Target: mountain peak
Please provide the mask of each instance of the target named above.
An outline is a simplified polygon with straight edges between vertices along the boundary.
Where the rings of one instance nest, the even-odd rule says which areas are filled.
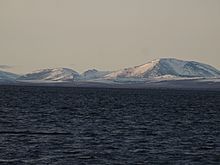
[[[72,81],[80,76],[79,75],[76,71],[75,71],[71,69],[67,68],[50,68],[48,69],[44,69],[38,70],[33,72],[20,77],[19,80],[40,80],[57,81]]]
[[[177,77],[183,77],[187,78],[192,77],[220,77],[220,71],[209,65],[193,61],[186,61],[173,58],[159,58],[161,59],[156,59],[144,64],[137,66],[120,70],[112,73],[106,76],[107,79],[124,78],[154,78],[164,76],[168,76],[166,75]]]

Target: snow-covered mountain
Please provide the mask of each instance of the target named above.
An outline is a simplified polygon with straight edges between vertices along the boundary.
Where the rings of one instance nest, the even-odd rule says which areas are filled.
[[[89,70],[81,74],[78,73],[72,69],[64,68],[44,69],[29,73],[19,77],[15,74],[2,71],[0,71],[0,82],[11,80],[23,81],[34,82],[48,82],[52,81],[63,82],[67,81],[72,82],[72,81],[85,82],[92,83],[90,82],[103,83],[118,83],[143,82],[148,81],[155,82],[166,80],[172,80],[199,79],[203,78],[208,79],[220,79],[220,71],[213,67],[209,65],[193,61],[185,61],[172,58],[161,58],[163,59],[158,59],[138,66],[127,68],[117,71],[110,72],[106,71],[99,71],[95,69]]]
[[[55,68],[53,69],[44,69],[40,70],[30,73],[29,73],[18,78],[18,80],[35,80],[52,81],[73,81],[79,78],[80,75],[75,71],[71,69],[65,68]]]
[[[182,78],[203,77],[207,78],[216,77],[220,77],[220,71],[213,67],[209,65],[197,62],[191,61],[185,61],[172,58],[164,58],[160,59],[157,59],[142,65],[124,69],[117,71],[111,73],[105,76],[105,79],[111,79],[130,78],[134,79],[149,78],[158,78],[160,77],[165,78],[163,77],[176,78],[180,77]]]
[[[108,74],[112,73],[108,71],[99,71],[95,69],[90,69],[92,70],[88,70],[81,74],[81,79],[84,80],[89,80],[102,78]]]
[[[2,71],[0,71],[0,81],[11,81],[15,80],[18,76],[18,75],[13,73]]]

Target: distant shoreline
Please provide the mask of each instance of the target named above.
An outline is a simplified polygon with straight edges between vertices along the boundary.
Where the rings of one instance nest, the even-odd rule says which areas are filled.
[[[35,87],[33,86],[40,87],[60,87],[81,88],[100,88],[121,89],[167,89],[188,90],[199,90],[216,91],[220,91],[220,82],[216,82],[206,81],[202,82],[194,80],[168,80],[170,81],[165,81],[146,83],[147,82],[131,83],[123,83],[119,84],[115,83],[111,83],[91,82],[80,81],[72,82],[53,82],[47,83],[41,82],[37,83],[33,82],[0,82],[0,86],[28,86]]]

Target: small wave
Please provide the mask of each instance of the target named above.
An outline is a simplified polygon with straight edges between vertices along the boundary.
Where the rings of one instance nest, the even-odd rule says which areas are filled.
[[[1,135],[4,134],[20,135],[73,135],[71,133],[63,132],[38,132],[24,131],[1,131],[0,133]]]
[[[18,159],[9,159],[11,160],[5,159],[0,159],[0,163],[15,163],[24,162]]]

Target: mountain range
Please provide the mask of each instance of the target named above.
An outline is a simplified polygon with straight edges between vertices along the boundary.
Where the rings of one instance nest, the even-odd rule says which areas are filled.
[[[104,83],[127,83],[127,82],[131,83],[151,81],[178,80],[207,79],[213,80],[220,79],[220,71],[212,66],[206,64],[193,61],[188,61],[180,60],[172,58],[160,58],[141,65],[127,68],[116,71],[101,71],[94,69],[88,70],[81,74],[74,70],[67,68],[61,68],[43,69],[39,70],[23,75],[15,75],[17,74],[1,71],[0,72],[0,82],[9,82],[13,81],[18,83],[21,82],[42,82],[40,83],[49,82],[53,83],[58,82],[85,82],[89,83],[93,82]]]

